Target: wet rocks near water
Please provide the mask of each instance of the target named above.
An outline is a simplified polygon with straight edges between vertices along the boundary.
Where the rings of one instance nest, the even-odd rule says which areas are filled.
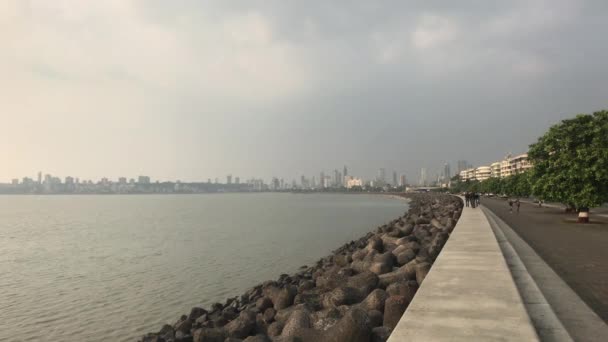
[[[142,336],[141,342],[189,342],[268,341],[281,342],[293,341],[334,342],[349,341],[362,342],[387,340],[430,270],[434,261],[449,237],[462,211],[462,201],[455,196],[427,193],[406,195],[411,199],[409,212],[355,241],[351,241],[310,267],[302,266],[300,271],[292,275],[282,274],[277,281],[267,281],[252,288],[240,296],[228,299],[225,303],[215,303],[208,309],[194,307],[188,316],[184,315],[172,325],[164,325],[159,332]]]

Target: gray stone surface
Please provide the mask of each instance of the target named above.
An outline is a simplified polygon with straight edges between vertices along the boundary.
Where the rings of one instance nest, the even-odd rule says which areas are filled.
[[[497,241],[488,221],[481,209],[465,207],[456,227],[414,298],[391,335],[388,341],[392,342],[403,341],[539,341],[538,336],[527,313]]]
[[[507,224],[491,211],[486,211],[489,217],[498,227],[520,260],[515,269],[511,268],[522,296],[539,334],[542,341],[563,341],[567,340],[562,330],[556,324],[555,319],[559,321],[573,340],[595,342],[608,341],[608,326],[542,258]],[[527,270],[524,274],[523,270]]]

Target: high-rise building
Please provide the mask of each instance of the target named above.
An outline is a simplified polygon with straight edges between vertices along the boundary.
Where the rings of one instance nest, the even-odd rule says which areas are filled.
[[[446,182],[450,180],[451,176],[450,164],[449,163],[445,163],[444,168],[444,179]]]
[[[467,161],[465,160],[458,160],[457,165],[457,173],[460,174],[460,172],[461,172],[468,169],[469,168],[468,165],[469,165]]]
[[[143,184],[149,184],[150,182],[150,177],[148,176],[138,176],[138,183]]]
[[[321,172],[320,173],[320,186],[321,188],[325,188],[326,187],[325,180],[325,175],[323,171]]]
[[[40,170],[38,173],[37,182],[38,184],[42,184],[42,173]]]
[[[397,182],[397,175],[396,171],[393,171],[393,181],[392,185],[396,187],[398,183]]]
[[[232,184],[232,175],[227,175],[226,180],[226,184]]]
[[[239,185],[240,183],[240,177],[235,177],[235,184]]]
[[[426,170],[425,168],[421,168],[420,179],[420,185],[422,186],[426,186],[427,182],[427,175]]]
[[[275,177],[272,178],[271,186],[272,190],[276,190],[275,191],[280,189],[280,181]]]
[[[386,172],[384,168],[380,168],[378,171],[378,173],[377,180],[383,183],[387,182],[386,181]]]
[[[405,186],[406,184],[406,175],[401,173],[400,178],[399,186]]]
[[[333,184],[334,186],[338,186],[341,183],[339,175],[339,172],[336,168],[334,171],[334,180]]]
[[[316,188],[317,187],[316,180],[316,176],[313,175],[312,179],[311,184],[310,184],[312,188]]]
[[[347,177],[348,175],[348,171],[346,165],[345,165],[343,169],[343,177]]]

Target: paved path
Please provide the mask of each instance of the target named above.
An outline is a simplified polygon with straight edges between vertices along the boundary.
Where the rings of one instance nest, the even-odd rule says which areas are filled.
[[[552,208],[539,208],[533,205],[525,203],[521,205],[520,213],[510,213],[506,200],[484,198],[481,203],[488,208],[508,224],[526,242],[533,248],[536,252],[604,321],[608,323],[608,220],[602,216],[590,216],[597,222],[585,225],[573,223],[576,219],[576,214],[564,214],[563,210]]]
[[[471,341],[536,342],[538,338],[489,222],[480,208],[473,209],[466,207],[454,230],[412,301],[388,340],[390,342],[413,341],[448,341],[452,342]]]

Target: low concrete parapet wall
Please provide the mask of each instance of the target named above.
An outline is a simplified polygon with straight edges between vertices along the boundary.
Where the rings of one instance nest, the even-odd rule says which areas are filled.
[[[389,338],[388,342],[407,341],[539,341],[538,337],[521,298],[496,238],[486,217],[480,208],[465,207],[455,228],[414,298]]]

